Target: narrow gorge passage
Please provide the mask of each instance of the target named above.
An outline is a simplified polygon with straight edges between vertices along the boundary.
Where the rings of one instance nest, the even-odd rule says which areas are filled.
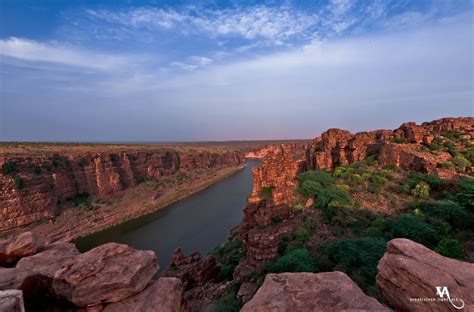
[[[260,164],[260,160],[248,160],[245,168],[233,175],[191,196],[149,215],[139,218],[95,234],[79,239],[75,242],[79,251],[84,252],[107,242],[117,242],[127,244],[141,250],[153,250],[157,255],[160,265],[160,272],[169,265],[172,253],[177,247],[181,247],[185,255],[197,250],[204,256],[215,247],[224,242],[230,230],[241,222],[246,201],[252,190],[252,168]]]

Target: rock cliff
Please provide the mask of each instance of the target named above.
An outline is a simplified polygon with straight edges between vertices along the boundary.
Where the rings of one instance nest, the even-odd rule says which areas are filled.
[[[416,171],[424,173],[431,173],[450,179],[467,175],[474,168],[461,166],[454,168],[456,161],[454,155],[466,148],[464,143],[474,144],[474,118],[446,118],[417,125],[413,122],[405,123],[395,130],[378,130],[367,132],[354,133],[339,129],[329,129],[309,143],[284,144],[267,151],[261,166],[253,169],[253,191],[244,210],[244,219],[240,226],[240,234],[246,250],[245,262],[253,265],[275,259],[278,255],[278,245],[282,237],[291,229],[284,222],[275,229],[265,229],[273,220],[286,218],[292,214],[292,209],[298,198],[294,191],[298,185],[297,175],[308,170],[325,169],[331,171],[341,165],[347,165],[364,160],[370,157],[375,158],[380,166],[394,166],[407,171]]]
[[[140,151],[92,153],[80,154],[49,154],[34,156],[3,155],[0,159],[0,166],[3,170],[0,174],[0,209],[2,213],[0,217],[0,232],[5,232],[50,218],[60,213],[67,204],[82,196],[95,196],[103,198],[107,198],[124,190],[148,178],[161,178],[198,168],[208,168],[224,166],[238,166],[244,161],[243,152],[235,150],[218,152],[199,151],[186,153],[172,149],[163,149]]]

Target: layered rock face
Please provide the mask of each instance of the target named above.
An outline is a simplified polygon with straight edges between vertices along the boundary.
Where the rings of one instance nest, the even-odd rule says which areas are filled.
[[[243,161],[243,154],[239,151],[181,153],[172,149],[162,149],[155,151],[136,151],[117,153],[107,153],[68,155],[53,154],[46,156],[19,157],[11,156],[4,156],[0,158],[0,165],[2,169],[0,176],[0,208],[2,212],[0,216],[0,232],[4,232],[36,222],[59,214],[61,205],[66,202],[86,193],[92,196],[105,197],[111,196],[137,183],[140,179],[165,177],[180,172],[197,168],[208,168],[220,166],[239,166]]]
[[[270,274],[267,275],[263,284],[252,299],[244,305],[241,311],[245,312],[262,311],[277,311],[281,312],[288,311],[299,311],[303,312],[322,311],[390,311],[375,299],[364,294],[362,290],[343,272],[328,272],[326,273],[292,273]]]
[[[397,310],[404,311],[455,311],[453,304],[457,307],[464,305],[464,311],[474,311],[474,264],[455,260],[450,258],[444,257],[419,244],[409,240],[400,238],[389,241],[387,251],[378,264],[378,273],[376,281],[382,294],[390,305]],[[449,292],[452,303],[447,298]],[[443,294],[444,286],[448,292]],[[426,298],[435,298],[427,301]],[[438,286],[441,292],[438,294]],[[447,300],[439,301],[443,298]]]
[[[189,281],[192,281],[193,285],[202,285],[207,282],[216,278],[219,273],[219,269],[216,260],[213,256],[209,256],[202,260],[200,253],[195,252],[185,257],[180,248],[178,248],[173,252],[172,261],[169,268],[161,275],[163,276],[179,278],[183,282],[185,287],[189,286]]]

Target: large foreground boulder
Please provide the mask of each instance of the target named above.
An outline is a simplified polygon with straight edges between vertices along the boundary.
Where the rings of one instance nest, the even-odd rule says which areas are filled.
[[[364,294],[362,290],[344,273],[335,271],[337,272],[317,273],[292,273],[270,274],[267,275],[263,284],[252,299],[244,305],[241,311],[245,312],[264,311],[274,311],[278,312],[293,311],[307,312],[320,311],[334,311],[353,310],[376,311],[389,311],[375,299]]]
[[[109,243],[97,247],[85,253],[81,254],[66,262],[61,269],[56,272],[54,278],[52,286],[54,293],[62,297],[78,306],[84,306],[115,302],[120,301],[127,297],[137,294],[145,288],[158,269],[158,265],[156,257],[153,251],[146,251],[136,250],[126,245],[114,243]]]
[[[186,311],[183,302],[183,292],[184,290],[182,282],[178,279],[173,277],[162,277],[138,294],[127,298],[119,302],[107,305],[103,312],[121,312],[125,311],[130,312],[153,312],[157,311],[164,312],[179,312]]]
[[[45,247],[44,241],[34,234],[30,232],[26,232],[14,237],[8,239],[0,240],[0,266],[9,266],[15,263],[22,258],[35,254]]]
[[[474,264],[463,262],[442,256],[419,244],[409,240],[400,238],[391,240],[388,244],[387,251],[378,264],[378,273],[376,280],[382,294],[390,305],[397,310],[408,311],[456,311],[452,304],[460,308],[464,301],[465,311],[474,311]],[[447,298],[448,294],[452,302]]]
[[[20,289],[25,281],[32,278],[34,276],[40,277],[44,281],[52,281],[53,277],[57,270],[59,270],[66,261],[71,259],[80,254],[79,253],[74,244],[65,242],[58,242],[44,248],[43,251],[31,256],[25,257],[20,260],[14,268],[0,268],[0,290],[13,289]]]

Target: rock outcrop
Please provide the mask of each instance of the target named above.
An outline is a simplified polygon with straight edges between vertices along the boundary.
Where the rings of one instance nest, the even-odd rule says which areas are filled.
[[[376,281],[381,293],[394,309],[402,311],[452,311],[456,310],[448,300],[442,301],[437,288],[442,290],[445,286],[454,304],[459,307],[464,303],[464,311],[474,311],[474,264],[455,260],[450,258],[444,257],[419,244],[409,240],[400,238],[392,240],[388,243],[387,251],[378,264],[378,273]],[[445,293],[444,299],[448,299]]]
[[[55,273],[52,285],[54,293],[78,306],[82,306],[93,305],[101,303],[117,302],[125,298],[138,293],[144,289],[158,269],[157,259],[152,251],[138,251],[126,245],[114,243],[107,243],[75,257],[63,264],[62,268]]]
[[[121,312],[125,311],[130,312],[153,312],[157,311],[164,312],[182,312],[187,310],[183,298],[183,293],[184,289],[182,283],[179,279],[171,277],[160,277],[157,281],[150,285],[144,290],[136,295],[127,298],[119,302],[110,304],[105,307],[104,312]]]
[[[179,278],[184,284],[185,288],[191,284],[194,285],[202,285],[207,282],[216,278],[219,273],[219,268],[216,260],[213,256],[209,256],[202,260],[200,253],[195,252],[185,257],[180,248],[177,248],[173,254],[171,264],[162,275],[162,276]]]
[[[253,169],[253,191],[244,210],[244,219],[240,226],[240,235],[245,247],[245,264],[256,265],[265,261],[270,261],[277,256],[275,250],[281,237],[285,232],[284,224],[279,224],[276,229],[266,230],[265,228],[275,219],[287,219],[292,213],[292,209],[299,197],[293,192],[298,185],[297,176],[302,172],[319,169],[332,170],[341,165],[347,165],[364,160],[373,156],[380,166],[395,166],[407,171],[437,174],[443,178],[453,179],[464,174],[462,169],[457,171],[445,167],[452,164],[453,157],[446,146],[457,144],[456,148],[461,152],[467,145],[463,141],[474,142],[474,118],[446,118],[417,125],[412,122],[406,123],[394,130],[378,130],[367,132],[354,133],[339,129],[328,129],[310,143],[283,144],[270,150],[263,159],[261,166]],[[436,146],[429,146],[436,138],[438,142]],[[457,137],[456,142],[451,142],[449,138]],[[469,172],[471,167],[463,169],[465,173]],[[442,146],[446,151],[439,150]]]
[[[362,290],[344,273],[340,272],[329,272],[325,273],[292,273],[270,274],[267,275],[263,284],[252,299],[243,306],[241,312],[266,311],[302,311],[300,312],[324,311],[390,311],[375,299],[364,294]]]
[[[0,266],[7,266],[15,263],[22,258],[28,256],[32,255],[40,251],[44,246],[44,242],[37,236],[30,232],[25,232],[16,237],[9,238],[11,239],[0,240]]]
[[[185,153],[173,149],[161,148],[154,151],[141,151],[76,154],[72,155],[60,154],[50,154],[37,156],[5,155],[0,156],[0,204],[0,233],[5,232],[56,216],[61,212],[62,205],[73,200],[79,196],[86,194],[91,196],[104,197],[111,196],[132,186],[146,178],[161,178],[197,168],[209,168],[223,166],[237,166],[244,162],[243,152],[236,150],[217,152],[198,151]]]

